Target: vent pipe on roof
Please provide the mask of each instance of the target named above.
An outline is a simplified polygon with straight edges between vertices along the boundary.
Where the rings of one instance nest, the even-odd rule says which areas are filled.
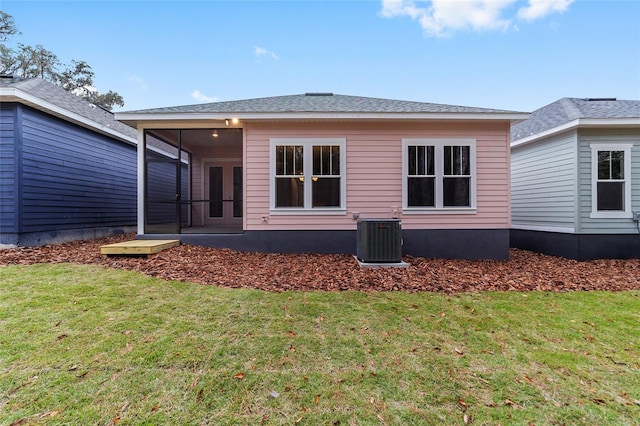
[[[305,93],[305,96],[333,96],[333,93],[329,92],[309,92]]]

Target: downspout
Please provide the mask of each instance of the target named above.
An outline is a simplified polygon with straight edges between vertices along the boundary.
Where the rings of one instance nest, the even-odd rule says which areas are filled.
[[[13,142],[14,154],[14,163],[16,168],[14,171],[14,187],[16,190],[14,195],[15,217],[14,228],[13,230],[17,236],[16,244],[19,245],[23,230],[23,213],[24,209],[23,202],[23,170],[24,166],[23,161],[23,105],[17,102],[16,106],[14,120],[14,138]]]

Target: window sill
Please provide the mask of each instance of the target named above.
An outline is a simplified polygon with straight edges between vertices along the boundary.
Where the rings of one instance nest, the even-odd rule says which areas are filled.
[[[280,215],[299,215],[318,216],[341,215],[346,215],[348,210],[339,208],[335,209],[296,209],[292,208],[290,209],[270,209],[270,214],[275,216]]]
[[[593,212],[589,215],[591,219],[632,219],[633,217],[632,212],[614,211],[606,212],[602,211],[600,212]]]
[[[477,214],[477,208],[403,208],[402,213],[404,215],[420,215],[455,214],[469,214],[467,215]]]

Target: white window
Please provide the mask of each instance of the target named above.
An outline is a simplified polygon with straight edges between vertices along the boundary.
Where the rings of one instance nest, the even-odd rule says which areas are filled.
[[[346,138],[275,138],[270,140],[271,208],[273,213],[285,212],[298,213],[302,212],[325,213],[345,213],[346,209]]]
[[[415,212],[424,213],[430,210],[437,212],[475,212],[476,204],[476,144],[474,139],[403,139],[403,212],[408,213]]]
[[[592,152],[592,209],[591,218],[631,218],[631,186],[630,182],[631,168],[631,152],[632,144],[590,144]]]

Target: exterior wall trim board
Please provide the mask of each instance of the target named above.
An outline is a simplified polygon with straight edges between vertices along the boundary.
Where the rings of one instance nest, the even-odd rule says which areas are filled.
[[[14,182],[16,192],[14,200],[15,216],[14,228],[15,232],[19,234],[22,230],[23,187],[23,161],[22,157],[23,147],[23,131],[22,126],[23,116],[23,108],[21,104],[17,104],[15,110],[14,133],[14,159],[16,167],[15,171]]]

